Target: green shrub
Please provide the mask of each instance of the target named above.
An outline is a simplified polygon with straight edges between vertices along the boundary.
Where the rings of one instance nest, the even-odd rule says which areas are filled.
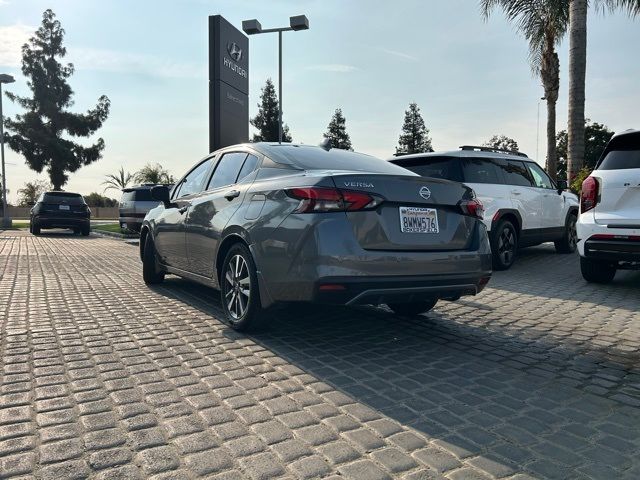
[[[572,192],[579,196],[580,194],[583,181],[589,176],[592,171],[592,169],[588,167],[583,167],[577,174],[574,178],[570,185],[570,188]]]

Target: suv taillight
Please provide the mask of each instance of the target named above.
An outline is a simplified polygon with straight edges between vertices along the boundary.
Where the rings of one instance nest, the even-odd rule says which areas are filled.
[[[343,211],[355,211],[375,208],[382,203],[382,198],[362,192],[339,190],[334,188],[314,187],[301,187],[297,188],[292,188],[285,191],[289,197],[299,200],[301,201],[294,213],[313,213]]]
[[[477,199],[473,199],[471,200],[464,200],[459,203],[459,205],[463,213],[466,215],[472,216],[483,220],[484,208],[481,202]]]
[[[581,213],[586,212],[594,208],[597,204],[598,200],[598,196],[599,184],[597,179],[593,177],[589,176],[583,181],[582,186],[580,199],[580,203]]]

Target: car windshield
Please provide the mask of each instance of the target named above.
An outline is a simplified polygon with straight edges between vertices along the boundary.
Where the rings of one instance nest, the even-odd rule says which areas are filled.
[[[63,192],[48,192],[43,194],[42,203],[53,204],[61,204],[78,205],[86,203],[83,198],[80,194]]]
[[[320,147],[291,145],[285,146],[273,146],[269,151],[272,160],[278,163],[282,163],[306,170],[318,169],[323,170],[339,170],[358,171],[374,173],[402,175],[417,175],[412,172],[393,164],[369,155],[338,149],[326,150]]]

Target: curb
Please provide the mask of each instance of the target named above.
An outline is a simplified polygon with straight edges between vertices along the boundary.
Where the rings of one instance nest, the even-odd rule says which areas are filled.
[[[121,239],[126,240],[136,239],[137,241],[139,238],[139,236],[134,234],[119,234],[119,233],[103,231],[92,229],[91,232],[99,236],[103,236]]]

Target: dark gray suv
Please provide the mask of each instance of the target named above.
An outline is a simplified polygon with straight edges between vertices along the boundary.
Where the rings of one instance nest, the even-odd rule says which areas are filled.
[[[140,248],[145,283],[160,283],[169,272],[219,289],[227,321],[239,331],[254,325],[263,317],[262,311],[277,302],[315,302],[350,305],[385,304],[399,314],[414,315],[430,310],[439,299],[456,299],[463,295],[475,295],[483,289],[491,276],[491,254],[480,204],[471,189],[458,182],[422,178],[406,169],[370,156],[347,151],[303,145],[258,143],[227,147],[198,162],[172,189],[153,187],[152,198],[163,203],[149,212],[142,225]]]
[[[144,184],[137,186],[123,189],[121,198],[119,204],[119,220],[120,228],[138,232],[146,215],[150,210],[158,205],[158,201],[152,199],[151,194],[151,188],[158,184]]]

